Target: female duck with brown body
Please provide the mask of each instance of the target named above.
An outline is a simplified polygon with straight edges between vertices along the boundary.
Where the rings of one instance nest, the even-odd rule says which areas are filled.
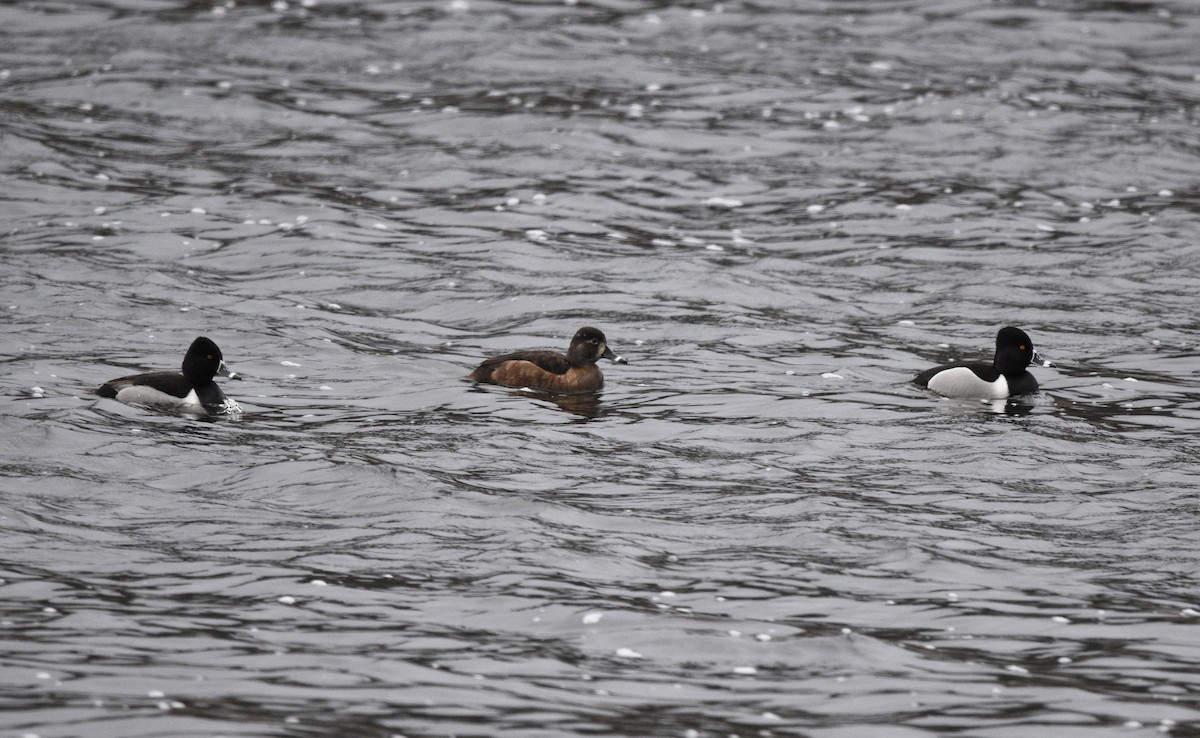
[[[238,379],[225,365],[221,351],[214,342],[205,337],[198,337],[190,346],[182,362],[181,372],[154,372],[123,377],[106,382],[95,391],[100,396],[124,402],[172,407],[188,412],[204,415],[234,414],[242,412],[237,403],[227,398],[214,380],[215,375]]]
[[[1038,382],[1026,368],[1035,363],[1045,367],[1053,367],[1053,363],[1042,358],[1035,350],[1027,334],[1018,328],[1010,326],[1001,329],[996,336],[996,352],[990,364],[984,362],[945,365],[926,370],[915,377],[913,382],[944,396],[955,398],[1003,399],[1012,396],[1031,394],[1038,390]]]
[[[488,358],[471,373],[469,378],[476,382],[562,394],[579,394],[596,392],[603,387],[603,376],[596,364],[602,357],[620,364],[628,364],[625,359],[615,354],[608,346],[604,334],[596,328],[585,327],[578,330],[572,339],[566,355],[546,350],[520,351]]]

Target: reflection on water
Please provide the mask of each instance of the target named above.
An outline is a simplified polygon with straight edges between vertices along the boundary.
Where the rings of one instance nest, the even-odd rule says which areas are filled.
[[[599,416],[601,408],[601,402],[598,394],[592,393],[577,395],[559,395],[525,390],[514,393],[521,396],[550,403],[558,407],[565,412],[585,418],[595,418]]]
[[[1024,416],[1034,411],[1040,402],[1039,398],[1028,396],[1022,396],[1004,399],[970,400],[958,400],[946,398],[934,398],[933,401],[941,411],[953,414],[960,413],[966,414],[979,413],[1001,414],[1012,416]]]
[[[514,398],[526,398],[541,407],[551,406],[566,413],[584,419],[594,419],[601,416],[603,410],[602,393],[561,394],[524,389],[513,389],[491,386],[476,386],[472,392],[484,395],[498,395]]]
[[[0,6],[0,131],[4,144],[0,428],[0,665],[13,698],[0,704],[0,732],[15,735],[639,735],[1046,734],[1045,725],[1095,736],[1196,735],[1200,564],[1195,546],[1197,391],[1195,138],[1200,15],[1190,4],[856,3],[433,2],[135,3],[122,1]],[[461,378],[494,349],[537,335],[563,346],[578,325],[597,324],[638,359],[608,376],[603,394],[565,397],[467,385]],[[234,422],[209,422],[95,398],[90,391],[120,366],[176,366],[179,341],[210,334],[246,377],[229,390],[246,412]],[[1013,323],[1027,328],[1057,367],[1034,367],[1039,394],[991,404],[942,400],[909,383],[933,358],[978,351],[978,337]]]

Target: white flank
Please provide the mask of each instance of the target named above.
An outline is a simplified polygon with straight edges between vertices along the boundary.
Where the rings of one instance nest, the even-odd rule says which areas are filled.
[[[959,398],[1002,399],[1009,397],[1009,389],[1006,378],[1002,375],[994,382],[986,382],[967,367],[954,367],[938,373],[928,382],[928,388],[946,397]]]
[[[201,407],[200,400],[193,389],[186,397],[180,398],[144,385],[134,385],[120,389],[115,398],[123,402],[138,404],[164,405],[173,406]]]

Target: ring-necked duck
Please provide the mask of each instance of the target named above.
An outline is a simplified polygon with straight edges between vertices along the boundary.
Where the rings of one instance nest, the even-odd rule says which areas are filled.
[[[171,406],[192,412],[212,414],[226,414],[242,412],[236,402],[229,400],[213,380],[215,376],[239,378],[224,365],[222,353],[213,341],[205,337],[199,337],[193,341],[183,359],[181,372],[155,372],[126,376],[106,382],[95,391],[99,396],[133,403]]]
[[[929,369],[917,375],[913,381],[917,384],[947,397],[999,399],[1036,392],[1038,388],[1037,379],[1025,368],[1034,363],[1047,367],[1054,366],[1051,362],[1044,360],[1035,350],[1026,332],[1010,325],[997,332],[995,357],[991,363],[950,364]]]
[[[596,328],[585,327],[578,330],[572,339],[566,355],[547,350],[520,351],[488,358],[468,376],[472,381],[563,394],[577,394],[594,392],[602,388],[604,382],[602,374],[596,364],[599,359],[605,358],[620,364],[628,364],[625,359],[615,354],[608,346],[604,334]]]

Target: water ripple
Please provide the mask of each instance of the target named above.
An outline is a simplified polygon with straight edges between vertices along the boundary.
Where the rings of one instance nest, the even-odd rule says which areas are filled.
[[[1185,3],[769,2],[677,5],[641,2],[404,2],[146,3],[114,1],[3,7],[0,132],[5,140],[0,321],[0,611],[3,730],[16,735],[714,735],[971,734],[1190,735],[1197,730],[1196,422],[1196,85],[1198,13]],[[561,349],[580,325],[600,325],[629,366],[606,364],[603,395],[565,399],[467,383],[465,374],[487,355],[534,346]],[[209,334],[244,380],[222,385],[246,413],[206,421],[97,398],[90,391],[111,376],[176,367],[189,340]],[[1057,368],[1034,368],[1043,391],[1014,403],[939,400],[909,382],[926,365],[990,357],[996,328],[1022,325]]]

